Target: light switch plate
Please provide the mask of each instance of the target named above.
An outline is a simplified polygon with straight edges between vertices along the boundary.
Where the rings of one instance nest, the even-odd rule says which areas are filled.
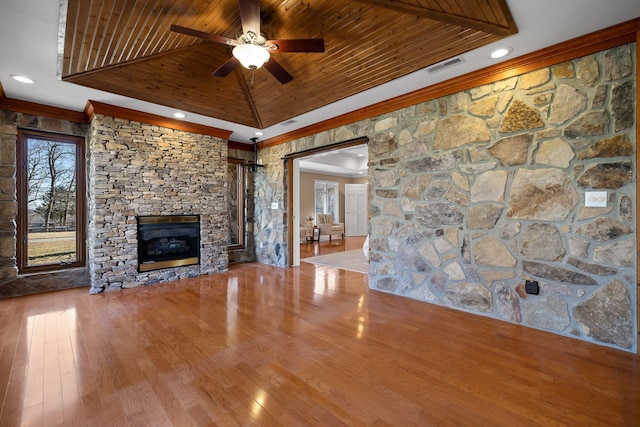
[[[279,207],[279,206],[278,202],[272,202],[271,207],[271,209],[278,209]]]
[[[585,194],[585,207],[607,207],[607,191],[586,191]]]

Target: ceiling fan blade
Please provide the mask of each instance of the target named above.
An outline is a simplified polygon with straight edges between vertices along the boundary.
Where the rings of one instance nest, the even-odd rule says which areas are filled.
[[[270,57],[270,61],[264,63],[264,67],[278,80],[283,84],[290,82],[294,78],[274,59]]]
[[[211,74],[217,77],[224,77],[226,76],[237,67],[240,63],[238,59],[232,56],[229,60],[228,60]]]
[[[325,50],[324,39],[283,39],[281,40],[270,40],[265,43],[268,45],[277,45],[278,49],[269,51],[274,53],[279,52],[324,52]]]
[[[227,41],[232,41],[233,39],[222,36],[217,35],[196,30],[172,24],[171,27],[171,31],[192,36],[204,39],[205,40],[223,44],[228,45]]]
[[[239,0],[240,17],[242,25],[243,33],[246,34],[250,31],[257,35],[260,35],[260,4],[259,0]]]

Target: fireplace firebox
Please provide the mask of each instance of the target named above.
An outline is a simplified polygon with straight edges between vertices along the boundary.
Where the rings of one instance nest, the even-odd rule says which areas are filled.
[[[199,215],[162,215],[160,216],[143,216],[137,217],[138,255],[138,271],[143,272],[166,268],[200,264],[200,220]]]

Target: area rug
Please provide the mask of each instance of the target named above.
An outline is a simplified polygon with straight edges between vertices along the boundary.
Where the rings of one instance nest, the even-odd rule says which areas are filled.
[[[357,249],[348,251],[306,258],[300,261],[318,265],[338,268],[341,269],[368,274],[368,261],[365,256],[362,249]]]

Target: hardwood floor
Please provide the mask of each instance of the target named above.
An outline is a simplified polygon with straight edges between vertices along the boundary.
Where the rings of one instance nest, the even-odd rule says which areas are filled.
[[[308,242],[300,244],[300,258],[302,259],[310,257],[357,249],[361,249],[367,236],[357,236],[355,237],[345,237],[344,239],[336,238],[332,239],[332,241],[327,240]]]
[[[85,288],[0,301],[0,380],[2,403],[0,426],[76,425],[81,426],[259,426],[636,426],[640,416],[640,372],[636,355],[367,289],[366,275],[303,263],[302,267],[287,269],[255,264],[233,265],[227,273],[90,296]]]

